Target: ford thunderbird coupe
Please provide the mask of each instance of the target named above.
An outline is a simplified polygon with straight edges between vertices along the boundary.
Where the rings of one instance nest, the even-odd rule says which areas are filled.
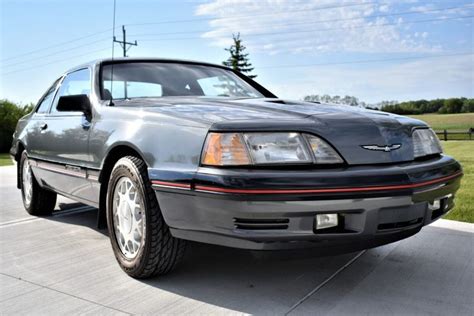
[[[61,76],[49,87],[32,112],[21,119],[13,136],[11,154],[17,162],[18,182],[26,211],[33,215],[44,216],[53,213],[58,194],[98,208],[98,225],[107,226],[113,250],[119,265],[132,277],[143,278],[166,273],[172,270],[183,256],[186,240],[254,250],[304,249],[316,253],[323,250],[350,251],[378,246],[411,236],[452,209],[462,175],[462,168],[456,160],[444,154],[435,133],[424,122],[406,117],[348,106],[324,104],[280,99],[250,78],[224,66],[192,61],[126,58],[99,60],[73,68]]]

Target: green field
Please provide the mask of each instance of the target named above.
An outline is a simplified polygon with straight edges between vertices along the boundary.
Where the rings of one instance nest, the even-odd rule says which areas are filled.
[[[466,131],[470,129],[468,128],[474,127],[474,113],[461,113],[459,114],[431,114],[413,115],[409,115],[410,117],[418,119],[424,121],[430,125],[435,131],[440,131],[445,129],[449,131]]]
[[[11,165],[13,164],[11,158],[10,160],[10,155],[7,153],[0,153],[0,166],[6,166]]]
[[[464,176],[462,179],[461,187],[456,196],[455,202],[457,206],[444,218],[448,219],[474,223],[474,141],[447,141],[442,143],[445,153],[454,157],[463,165]]]

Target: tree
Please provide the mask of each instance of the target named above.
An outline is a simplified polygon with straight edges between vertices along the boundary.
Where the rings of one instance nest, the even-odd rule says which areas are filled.
[[[0,153],[8,152],[10,148],[12,141],[12,137],[14,130],[15,132],[16,125],[19,119],[28,113],[32,111],[33,105],[20,106],[14,103],[4,99],[0,101]]]
[[[461,112],[465,113],[470,112],[474,112],[474,99],[465,99],[461,111]]]
[[[224,65],[242,73],[247,75],[248,77],[253,78],[257,77],[257,75],[253,75],[249,74],[254,69],[249,61],[248,54],[244,52],[246,48],[242,43],[242,41],[240,38],[240,33],[236,34],[238,35],[233,34],[233,39],[234,43],[229,48],[224,50],[229,51],[230,56],[227,60],[223,62],[223,66]]]
[[[450,98],[452,99],[448,99],[444,100],[444,105],[439,110],[440,113],[460,113],[463,106],[463,100],[458,98]]]

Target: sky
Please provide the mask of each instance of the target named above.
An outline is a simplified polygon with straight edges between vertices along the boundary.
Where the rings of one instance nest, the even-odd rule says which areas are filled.
[[[138,42],[138,46],[130,48],[128,55],[132,57],[159,57],[197,60],[221,64],[229,55],[225,50],[231,43],[232,35],[239,32],[254,67],[257,81],[282,99],[301,99],[308,94],[352,95],[370,104],[385,100],[406,100],[457,97],[474,97],[474,0],[441,0],[433,1],[411,0],[199,0],[176,1],[166,0],[116,0],[115,35],[121,39],[121,26],[125,24],[128,40]],[[24,104],[37,101],[52,82],[68,69],[84,62],[112,55],[113,17],[113,0],[0,0],[0,97]],[[114,56],[121,56],[121,48],[116,43]]]

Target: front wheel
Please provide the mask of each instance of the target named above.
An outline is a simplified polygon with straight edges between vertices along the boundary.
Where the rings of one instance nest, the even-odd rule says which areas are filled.
[[[56,204],[57,194],[51,191],[41,188],[36,180],[32,171],[26,151],[23,151],[21,156],[19,170],[21,182],[21,190],[24,207],[27,212],[32,215],[42,216],[51,215]]]
[[[184,252],[185,242],[172,236],[163,218],[154,192],[150,184],[145,163],[139,158],[129,156],[121,159],[114,165],[108,184],[107,201],[107,220],[110,239],[115,256],[122,269],[131,276],[137,278],[144,278],[167,273],[175,267],[183,256]]]

